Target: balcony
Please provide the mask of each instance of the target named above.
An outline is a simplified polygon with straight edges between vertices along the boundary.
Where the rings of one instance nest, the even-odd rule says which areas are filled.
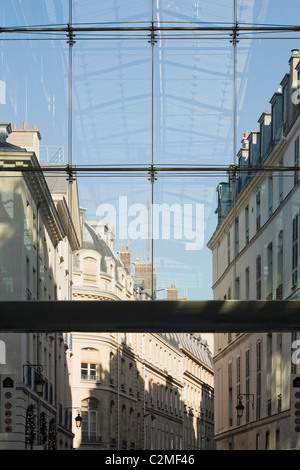
[[[100,382],[100,377],[96,375],[92,374],[83,374],[82,372],[81,377],[81,381],[85,382],[94,383]]]
[[[84,444],[96,444],[101,445],[102,443],[102,437],[100,436],[90,436],[83,434],[82,433],[81,442]]]

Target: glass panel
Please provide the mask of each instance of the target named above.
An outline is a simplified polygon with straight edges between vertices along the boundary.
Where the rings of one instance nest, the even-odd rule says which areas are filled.
[[[31,314],[37,304],[41,321],[48,313],[41,308],[40,301],[99,300],[147,300],[152,309],[163,304],[168,312],[172,302],[156,302],[153,307],[149,300],[178,300],[187,312],[194,300],[226,300],[222,314],[237,304],[232,300],[258,300],[253,309],[239,310],[239,321],[257,314],[257,305],[262,307],[259,320],[267,320],[265,331],[225,333],[31,332],[26,334],[0,332],[1,381],[6,372],[11,379],[0,384],[0,389],[13,382],[23,385],[18,388],[18,402],[37,403],[37,396],[26,373],[39,367],[47,385],[36,410],[30,407],[27,419],[18,405],[4,421],[0,412],[1,448],[72,448],[73,440],[62,419],[74,409],[83,417],[82,430],[76,434],[75,447],[94,445],[103,448],[256,449],[300,448],[298,331],[288,331],[290,319],[285,311],[284,331],[273,331],[277,303],[272,301],[299,300],[299,27],[294,27],[298,1],[289,1],[288,8],[277,1],[7,1],[1,6],[0,126],[0,296],[2,301],[24,300],[31,307],[18,320]],[[98,318],[103,319],[105,307],[113,319],[116,305],[99,304]],[[13,433],[15,415],[28,435]],[[106,423],[117,424],[117,414],[122,417],[121,428],[106,432]],[[83,347],[93,349],[93,359],[78,353]],[[134,415],[138,424],[136,436],[128,421]],[[89,411],[81,411],[77,403],[90,404]],[[264,309],[272,307],[270,317],[264,317]],[[261,426],[267,417],[271,429]],[[49,325],[58,315],[52,310]],[[139,305],[141,318],[145,318],[144,309]],[[80,371],[87,384],[80,383]],[[61,426],[54,425],[59,416]]]
[[[73,71],[73,121],[74,125],[73,144],[73,163],[77,165],[99,166],[132,165],[147,165],[151,158],[151,47],[144,41],[128,41],[124,40],[96,41],[79,41],[74,48]]]
[[[176,40],[168,40],[168,35],[164,34],[163,39],[158,41],[155,47],[154,62],[154,163],[159,166],[163,164],[172,168],[176,166],[186,167],[190,165],[199,166],[214,166],[221,163],[225,164],[232,160],[232,102],[233,88],[230,84],[232,80],[233,55],[231,46],[220,41],[197,40],[196,35],[194,40],[186,38],[180,40],[180,34]]]

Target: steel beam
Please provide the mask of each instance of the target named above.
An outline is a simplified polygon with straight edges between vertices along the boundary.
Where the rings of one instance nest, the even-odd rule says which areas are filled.
[[[140,332],[260,332],[283,331],[300,331],[300,304],[298,300],[286,301],[174,301],[159,300],[155,301],[16,301],[0,302],[0,332]]]

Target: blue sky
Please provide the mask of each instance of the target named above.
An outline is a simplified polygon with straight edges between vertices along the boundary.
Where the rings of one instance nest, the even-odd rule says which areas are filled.
[[[152,51],[145,35],[136,34],[116,39],[88,37],[78,38],[73,49],[73,144],[72,163],[78,165],[112,165],[149,166],[153,157],[154,165],[177,166],[230,164],[233,160],[233,48],[228,39],[184,37],[182,32],[171,38],[169,33],[161,36],[154,47],[153,64],[153,91],[152,86]],[[1,43],[1,117],[21,127],[24,120],[39,127],[42,137],[41,145],[64,147],[66,163],[68,158],[68,47],[64,38],[60,40],[44,36],[6,35]],[[240,39],[237,48],[237,85],[238,109],[237,150],[245,130],[250,131],[258,127],[257,120],[265,109],[270,108],[269,101],[287,71],[291,49],[299,47],[300,39],[274,39],[279,35],[255,34],[264,39]],[[153,18],[157,25],[192,24],[199,21],[213,24],[230,24],[233,20],[233,0],[200,1],[196,0],[153,1],[146,0],[84,1],[75,0],[73,4],[73,24],[98,23],[148,25]],[[160,288],[172,283],[191,299],[211,299],[212,265],[211,254],[204,244],[201,250],[187,251],[185,241],[172,238],[168,240],[154,240],[154,259]],[[172,174],[167,177],[159,175],[154,185],[154,203],[170,205],[201,204],[204,208],[204,240],[208,241],[216,226],[216,187],[221,177],[216,176],[187,177]],[[138,202],[146,207],[151,203],[151,184],[146,173],[138,177],[133,175],[79,177],[80,204],[86,208],[88,217],[94,221],[100,204],[111,203],[117,208],[120,196],[126,196],[130,207]],[[14,0],[1,2],[0,11],[4,26],[18,26],[66,24],[69,20],[68,2],[56,0]],[[298,0],[288,0],[284,5],[278,0],[239,0],[237,4],[237,19],[239,23],[285,25],[295,22]],[[151,246],[149,240],[117,239],[116,246],[129,245],[135,257],[147,257]],[[152,91],[153,95],[153,148],[152,143]]]

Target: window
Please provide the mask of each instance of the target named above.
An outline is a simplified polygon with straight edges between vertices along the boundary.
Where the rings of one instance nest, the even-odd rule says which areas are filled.
[[[256,345],[256,366],[257,370],[256,373],[256,419],[260,419],[261,415],[261,383],[262,377],[261,379],[262,367],[262,344],[260,340],[259,340]]]
[[[236,387],[237,397],[241,394],[241,359],[239,355],[236,359]],[[239,425],[240,419],[241,418],[237,418]],[[237,398],[237,403],[238,403],[238,399]]]
[[[249,395],[250,393],[250,350],[248,349],[247,348],[245,356],[246,368],[246,394]],[[250,417],[250,403],[249,399],[247,399],[246,404],[246,421],[248,424]]]
[[[82,438],[82,442],[96,442],[99,440],[97,434],[97,429],[98,405],[98,401],[94,399],[89,398],[82,402],[82,407],[81,405],[82,413],[81,412],[82,420],[82,432],[81,436]]]
[[[245,243],[246,245],[249,241],[249,207],[248,205],[245,209]]]
[[[266,381],[266,387],[267,409],[267,415],[270,416],[272,411],[272,403],[271,399],[272,395],[272,362],[273,350],[272,345],[273,337],[271,333],[270,332],[267,336],[267,360]]]
[[[271,217],[273,212],[273,179],[272,177],[268,177],[268,216]]]
[[[256,298],[257,300],[261,300],[261,256],[257,256],[256,261]]]
[[[283,297],[283,231],[281,230],[278,236],[277,245],[277,279],[276,298],[277,300],[281,300]]]
[[[227,234],[227,259],[228,265],[229,265],[231,261],[230,244],[231,244],[230,237],[230,230]]]
[[[298,281],[298,230],[298,214],[293,218],[292,231],[292,288],[295,287]]]
[[[115,445],[116,443],[116,409],[115,402],[113,401],[111,401],[110,406],[109,424],[110,436],[110,445]]]
[[[124,449],[128,448],[127,447],[127,414],[126,407],[127,406],[123,405],[121,411],[121,447]]]
[[[114,353],[112,352],[110,352],[109,359],[109,379],[110,385],[113,385],[115,380],[116,362],[116,357]]]
[[[81,380],[85,381],[89,381],[93,382],[97,381],[97,365],[92,363],[81,363]]]
[[[273,247],[271,242],[268,246],[267,251],[267,296],[267,300],[272,300],[273,296]]]
[[[233,405],[232,384],[232,362],[229,362],[228,367],[228,388],[229,400],[228,409],[229,417],[228,415],[229,422],[229,426],[232,426],[233,424],[232,413],[233,409]]]
[[[235,256],[237,256],[239,252],[239,221],[238,217],[235,221]]]
[[[235,299],[238,300],[240,299],[240,280],[238,276],[235,281]]]
[[[96,271],[96,261],[95,259],[90,257],[86,257],[83,261],[83,269],[84,283],[91,284],[96,284],[97,280]]]
[[[261,226],[261,218],[260,197],[260,193],[259,191],[256,195],[256,231],[258,232],[260,230]]]
[[[248,266],[245,270],[245,299],[248,300],[250,299],[250,277],[249,268]]]

